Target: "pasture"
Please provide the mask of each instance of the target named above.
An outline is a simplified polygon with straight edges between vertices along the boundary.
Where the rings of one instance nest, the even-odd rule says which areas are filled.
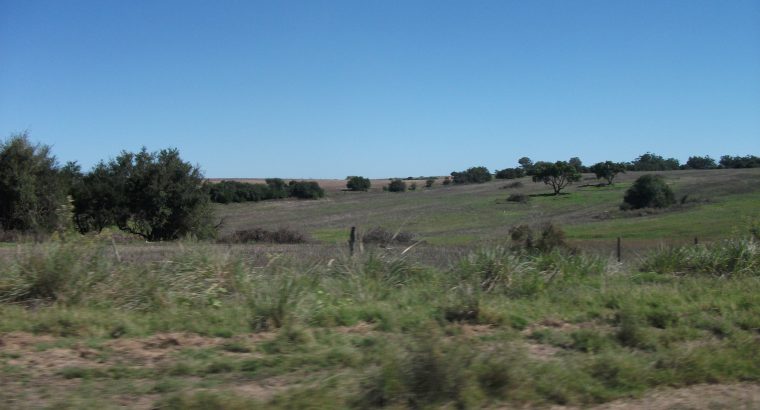
[[[325,183],[327,198],[313,201],[283,200],[216,206],[223,221],[221,236],[252,228],[300,230],[312,239],[304,244],[224,244],[189,240],[161,243],[114,239],[112,230],[99,235],[63,237],[46,243],[3,244],[0,251],[0,408],[135,409],[356,408],[644,408],[747,409],[760,407],[760,245],[750,229],[760,216],[760,169],[663,172],[682,204],[666,210],[619,211],[622,195],[639,173],[622,174],[614,186],[599,186],[587,175],[563,195],[548,196],[549,188],[524,178],[520,187],[504,188],[514,180],[456,186],[436,185],[404,193],[382,192],[382,181],[374,181],[371,192],[344,192],[339,182]],[[510,228],[519,224],[539,225],[546,221],[562,227],[574,252],[557,250],[535,254],[508,241]],[[363,232],[374,226],[414,233],[419,244],[364,245],[349,256],[346,243],[351,225]],[[624,238],[623,264],[612,258],[616,237]],[[527,195],[527,203],[506,201],[513,192]]]

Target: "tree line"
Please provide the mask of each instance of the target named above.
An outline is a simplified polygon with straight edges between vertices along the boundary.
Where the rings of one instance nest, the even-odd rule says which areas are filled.
[[[150,153],[145,148],[135,153],[124,151],[110,161],[101,161],[88,172],[83,172],[77,162],[69,162],[61,167],[47,145],[33,144],[26,133],[14,135],[0,143],[0,229],[7,231],[47,233],[75,230],[81,233],[98,232],[107,227],[112,226],[150,241],[171,240],[191,235],[200,239],[215,237],[219,225],[214,216],[212,202],[233,202],[291,197],[298,198],[318,198],[324,196],[324,192],[315,181],[291,181],[287,183],[278,178],[268,179],[265,184],[246,184],[230,181],[214,184],[208,183],[199,167],[182,160],[177,149],[166,149]]]

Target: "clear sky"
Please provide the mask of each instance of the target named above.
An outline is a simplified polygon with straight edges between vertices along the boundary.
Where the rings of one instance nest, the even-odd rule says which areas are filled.
[[[724,0],[423,1],[363,0],[336,1],[0,0],[0,137],[28,129],[33,140],[50,145],[60,161],[78,160],[85,169],[124,150],[178,148],[185,159],[201,165],[208,177],[340,178],[357,174],[371,177],[440,175],[480,164],[492,169],[516,166],[519,157],[553,161],[578,155],[587,165],[601,160],[630,160],[647,151],[685,161],[689,155],[760,154],[760,1]]]

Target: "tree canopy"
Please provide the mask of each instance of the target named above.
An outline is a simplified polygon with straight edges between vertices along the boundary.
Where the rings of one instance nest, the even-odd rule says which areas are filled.
[[[552,187],[555,195],[558,195],[562,189],[576,181],[580,180],[581,175],[574,166],[565,161],[558,161],[554,163],[544,162],[538,162],[534,165],[532,178],[534,182],[542,182]]]

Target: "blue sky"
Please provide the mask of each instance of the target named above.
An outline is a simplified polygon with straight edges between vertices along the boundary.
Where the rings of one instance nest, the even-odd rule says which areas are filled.
[[[50,145],[60,161],[77,160],[86,168],[123,150],[178,148],[185,159],[201,165],[208,177],[340,178],[356,174],[373,177],[440,175],[480,164],[492,169],[515,166],[518,157],[553,161],[578,156],[587,164],[603,160],[630,160],[647,151],[684,160],[690,155],[760,154],[760,1],[640,1],[508,1],[314,1],[84,1],[0,0],[0,137],[28,129],[32,139]]]

